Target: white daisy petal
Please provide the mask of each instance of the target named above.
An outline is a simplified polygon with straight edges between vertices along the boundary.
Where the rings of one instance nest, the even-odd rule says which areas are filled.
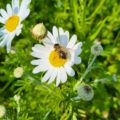
[[[12,33],[9,37],[9,39],[7,43],[7,53],[9,53],[11,48],[11,43],[15,35],[15,33]]]
[[[81,62],[81,58],[80,57],[76,57],[74,62],[76,63],[74,64],[80,64]]]
[[[67,55],[68,53],[68,59],[69,57],[68,61],[70,66],[72,66],[74,62],[75,56],[75,51],[72,49],[68,49],[67,52],[68,50]]]
[[[56,85],[57,86],[60,84],[61,76],[60,68],[59,70],[58,68],[57,72]]]
[[[50,67],[46,73],[43,77],[41,81],[44,82],[45,82],[50,78],[53,68],[54,67]]]
[[[47,57],[44,53],[40,52],[32,52],[31,55],[37,58],[47,58]]]
[[[0,32],[4,33],[5,29],[5,27],[4,25],[1,29],[0,27]]]
[[[37,47],[32,47],[32,50],[35,52],[42,52],[36,48]]]
[[[59,42],[61,46],[64,46],[65,36],[64,32],[62,28],[59,28],[59,32],[60,36],[59,34],[60,40],[60,42]],[[66,37],[67,37],[67,36],[66,35]]]
[[[82,42],[80,42],[76,44],[73,48],[75,50],[75,54],[78,55],[80,54],[82,50],[81,51]]]
[[[61,78],[62,83],[65,83],[67,80],[67,75],[65,70],[62,66],[61,68],[60,66]]]
[[[54,38],[52,34],[48,31],[48,34],[47,35],[49,39],[50,39],[53,44],[57,43],[57,42]]]
[[[26,17],[27,19],[28,14],[29,16],[30,10],[31,9],[27,9],[22,19],[22,22]]]
[[[21,29],[20,29],[16,31],[16,36],[19,36],[20,32],[21,34]]]
[[[59,38],[58,31],[55,25],[53,28],[53,35],[57,43],[59,43]]]
[[[32,1],[30,0],[23,0],[20,7],[19,16],[21,17],[21,21],[23,21],[25,16],[24,17],[24,12],[29,9],[27,8],[29,3]],[[27,13],[28,13],[28,12],[27,11]],[[27,17],[27,16],[26,15],[26,17]]]
[[[3,47],[8,41],[8,37],[10,36],[7,35],[5,35],[1,37],[2,41],[0,42],[0,46]]]
[[[19,9],[19,0],[14,0],[14,3],[15,7]]]
[[[23,26],[23,24],[19,24],[19,27],[18,25],[17,30],[22,28]]]
[[[66,47],[69,48],[73,48],[74,45],[77,39],[77,36],[75,35],[73,35],[68,44]]]
[[[4,9],[1,9],[0,11],[2,16],[5,20],[5,22],[8,18],[9,17],[7,13]]]
[[[31,72],[34,74],[39,73],[39,72],[48,70],[48,65],[44,64],[40,64],[39,66],[35,67],[33,71]]]
[[[0,23],[6,24],[5,23],[5,19],[2,17],[0,17]]]
[[[47,37],[42,40],[43,44],[47,47],[45,48],[48,48],[49,50],[52,49],[54,44],[52,43],[51,42],[49,38]]]
[[[75,55],[77,56],[83,51],[81,50],[83,49],[79,48],[75,50]]]
[[[3,40],[6,35],[3,35],[0,31],[0,41],[4,41]]]
[[[65,33],[67,36],[66,42],[67,41],[68,43],[69,39],[69,32],[67,31],[65,31]]]
[[[59,34],[62,35],[64,34],[64,31],[60,26],[59,30]]]
[[[44,53],[48,53],[49,49],[39,44],[36,44],[34,47],[40,51],[42,51]]]
[[[66,64],[65,63],[64,67],[69,76],[74,76],[75,74],[74,70],[69,66]]]
[[[12,4],[13,14],[18,14],[19,10],[19,0],[12,0]]]
[[[19,0],[12,0],[12,4],[13,14],[18,14],[19,8]]]
[[[16,30],[16,36],[18,36],[21,32],[21,30],[23,26],[23,24],[22,24],[18,25],[18,26]]]
[[[7,42],[7,53],[9,53],[11,48],[11,41]]]
[[[4,25],[1,29],[0,27],[0,35],[9,35],[7,30],[6,29]]]
[[[11,4],[7,4],[6,8],[7,10],[8,15],[11,16],[12,14],[12,9],[10,5]]]
[[[51,76],[48,82],[48,84],[52,83],[57,75],[57,68],[54,68],[52,72]]]
[[[45,59],[37,59],[39,60],[35,60],[31,61],[32,66],[33,65],[37,65],[45,63],[47,63],[47,60]]]
[[[68,43],[68,41],[66,40],[68,40],[67,37],[67,36],[64,32],[62,28],[59,28],[60,40],[60,45],[66,47],[66,46]]]

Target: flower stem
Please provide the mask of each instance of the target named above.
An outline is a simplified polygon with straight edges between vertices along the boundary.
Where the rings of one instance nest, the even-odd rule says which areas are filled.
[[[19,120],[20,108],[20,106],[19,101],[15,101],[17,102],[17,120]]]
[[[91,67],[95,60],[97,56],[95,55],[90,63],[89,65],[88,63],[88,66],[86,70],[82,76],[81,77],[79,81],[75,84],[73,89],[76,90],[79,85],[88,73],[89,72]]]
[[[24,75],[30,80],[40,86],[47,89],[51,92],[57,97],[60,98],[56,93],[54,90],[47,86],[41,83],[40,81],[33,77],[28,74],[29,73],[24,72]]]
[[[71,98],[72,102],[74,100],[80,100],[80,98],[81,97],[77,96],[73,98]]]
[[[81,29],[79,29],[79,24],[78,17],[77,8],[76,1],[75,0],[71,0],[71,5],[73,10],[73,14],[75,27],[77,32]]]

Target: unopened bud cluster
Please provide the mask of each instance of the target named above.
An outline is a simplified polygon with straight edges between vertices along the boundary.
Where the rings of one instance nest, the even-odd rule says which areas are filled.
[[[91,53],[94,55],[98,56],[102,53],[103,49],[103,48],[100,43],[95,43],[91,48]]]
[[[38,40],[40,40],[44,39],[47,35],[47,30],[43,24],[44,23],[40,23],[36,25],[31,28],[31,32],[33,37],[34,38]]]
[[[92,100],[92,99],[94,96],[94,92],[92,88],[93,87],[88,86],[90,85],[84,84],[82,84],[78,86],[78,92],[77,90],[79,98],[83,100],[88,101]]]

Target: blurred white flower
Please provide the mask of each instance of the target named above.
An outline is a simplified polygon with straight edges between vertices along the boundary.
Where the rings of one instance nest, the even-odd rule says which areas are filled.
[[[36,65],[38,66],[34,68],[33,73],[35,74],[40,72],[47,71],[45,75],[43,77],[41,81],[44,82],[46,82],[48,79],[48,84],[52,83],[54,80],[55,78],[56,80],[56,85],[57,87],[60,83],[60,80],[63,84],[64,83],[67,81],[67,74],[70,76],[74,76],[75,74],[75,73],[71,66],[75,64],[77,64],[81,63],[81,59],[78,55],[81,53],[82,49],[81,50],[82,42],[75,44],[77,39],[77,36],[75,35],[74,34],[70,40],[69,36],[69,32],[67,31],[64,32],[62,28],[59,28],[59,31],[54,25],[53,30],[53,35],[48,31],[47,37],[43,40],[42,40],[44,45],[37,44],[32,48],[33,52],[30,54],[33,56],[39,59],[31,61],[31,64]]]
[[[11,48],[10,52],[11,54],[15,54],[16,53],[16,49],[15,48]]]
[[[23,68],[22,67],[18,67],[14,70],[14,74],[15,78],[20,78],[23,74]]]
[[[14,99],[17,103],[20,99],[20,95],[16,95],[18,94],[14,95]]]
[[[6,12],[4,9],[0,9],[1,16],[0,17],[0,23],[4,24],[5,25],[1,28],[0,29],[0,45],[2,48],[5,44],[7,47],[7,53],[9,53],[11,48],[11,43],[13,39],[15,36],[16,34],[17,36],[21,33],[21,29],[23,26],[24,25],[20,23],[29,15],[30,11],[30,8],[29,10],[28,6],[31,1],[32,0],[22,0],[21,5],[19,4],[19,0],[12,0],[12,5],[8,4],[7,4],[6,8]]]
[[[0,105],[0,118],[2,118],[6,113],[6,108],[2,105]]]

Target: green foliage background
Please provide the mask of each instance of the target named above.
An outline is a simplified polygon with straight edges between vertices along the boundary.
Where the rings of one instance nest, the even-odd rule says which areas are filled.
[[[19,120],[84,120],[120,120],[120,59],[120,0],[55,0],[32,0],[30,6],[29,5],[31,12],[27,19],[23,21],[24,25],[22,29],[22,33],[17,37],[15,37],[12,43],[12,49],[16,50],[16,54],[8,53],[7,55],[5,47],[0,47],[0,103],[6,107],[7,111],[5,118],[8,118],[12,120],[16,120],[16,109],[17,107],[13,97],[16,94],[20,94],[21,97],[20,102],[21,111],[19,116]],[[51,85],[47,85],[47,83],[42,84],[40,80],[43,74],[44,73],[40,73],[36,75],[32,75],[32,71],[35,66],[31,65],[30,63],[34,58],[30,55],[32,46],[33,46],[39,42],[31,37],[30,29],[32,25],[35,25],[41,22],[43,22],[48,30],[51,31],[53,26],[61,27],[65,30],[69,31],[71,36],[75,33],[78,37],[78,41],[83,41],[82,52],[80,56],[82,59],[82,63],[79,65],[74,65],[73,67],[75,70],[76,74],[73,78],[69,76],[66,83],[59,86],[55,87],[53,82]],[[98,66],[96,68],[91,70],[84,80],[85,83],[92,85],[95,93],[93,100],[88,102],[82,101],[71,102],[70,98],[76,95],[72,90],[75,83],[79,80],[81,76],[84,72],[87,66],[88,60],[90,56],[90,51],[91,47],[95,40],[100,41],[104,49],[103,53],[97,58],[94,65]],[[13,74],[15,68],[19,66],[24,69],[25,73],[20,79],[15,78]],[[6,9],[6,4],[12,2],[9,0],[0,0],[0,8]],[[116,73],[118,81],[116,82],[112,80],[112,75]],[[95,82],[95,79],[99,79],[101,82]],[[2,23],[0,25],[2,28]]]

